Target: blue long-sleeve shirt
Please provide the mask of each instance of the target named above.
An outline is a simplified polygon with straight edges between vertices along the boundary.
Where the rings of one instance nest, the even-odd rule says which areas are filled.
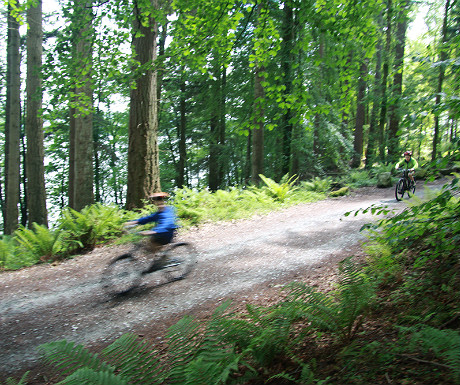
[[[154,231],[159,234],[162,234],[174,232],[174,230],[178,228],[177,221],[176,213],[174,208],[169,206],[165,206],[162,211],[157,211],[147,216],[141,218],[136,221],[142,225],[152,222],[156,222],[156,226],[150,230]]]

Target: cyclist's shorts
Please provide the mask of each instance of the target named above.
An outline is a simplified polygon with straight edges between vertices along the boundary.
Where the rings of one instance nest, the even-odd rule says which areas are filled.
[[[153,240],[157,243],[162,244],[160,245],[165,245],[171,242],[174,236],[175,232],[168,232],[166,233],[156,234],[152,235]]]

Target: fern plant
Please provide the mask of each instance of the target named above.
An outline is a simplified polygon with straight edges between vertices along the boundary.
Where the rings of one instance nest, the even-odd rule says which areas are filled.
[[[10,377],[6,379],[4,385],[26,385],[27,383],[27,379],[29,375],[30,372],[28,371],[25,373],[24,373],[22,377],[18,380],[16,380]],[[1,382],[0,384],[2,384]]]
[[[3,236],[0,240],[0,269],[7,269],[11,267],[9,261],[14,258],[15,254],[15,249],[16,245],[10,236]]]
[[[79,212],[70,208],[67,209],[62,212],[59,227],[62,230],[67,234],[67,239],[75,246],[81,248],[93,247],[99,242],[110,239],[121,233],[121,225],[126,218],[126,213],[115,206],[106,206],[99,204],[94,205],[88,206]]]
[[[460,382],[460,335],[459,331],[447,329],[443,330],[424,325],[417,325],[412,327],[399,327],[405,336],[410,335],[409,342],[406,346],[406,350],[410,352],[416,352],[439,359],[450,369],[451,375],[455,382]]]
[[[302,188],[308,191],[322,192],[326,192],[330,190],[332,183],[332,178],[329,177],[325,178],[315,177],[309,181],[305,181],[301,182],[301,188]]]
[[[15,238],[19,245],[19,249],[23,252],[29,253],[34,260],[49,261],[53,261],[61,254],[67,252],[67,244],[65,241],[64,233],[61,229],[51,230],[45,226],[34,223],[33,225],[33,229],[28,229],[22,226],[14,233]]]
[[[277,183],[271,179],[259,173],[259,176],[265,184],[265,188],[269,196],[271,196],[276,199],[282,202],[289,196],[295,188],[293,185],[297,182],[298,177],[294,175],[288,178],[286,174],[279,183]]]
[[[293,283],[287,286],[288,294],[284,307],[290,308],[290,311],[298,317],[307,319],[310,323],[309,327],[320,330],[333,332],[342,340],[351,340],[361,325],[367,310],[375,295],[375,290],[365,273],[349,260],[351,259],[345,259],[340,268],[341,278],[340,285],[336,291],[329,294],[318,292],[302,283]]]

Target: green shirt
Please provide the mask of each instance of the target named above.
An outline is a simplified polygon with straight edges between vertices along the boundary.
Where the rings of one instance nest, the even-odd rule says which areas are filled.
[[[403,168],[408,169],[415,169],[418,167],[418,163],[415,159],[411,157],[411,158],[407,163],[406,159],[401,160],[400,162],[396,164],[395,169]]]

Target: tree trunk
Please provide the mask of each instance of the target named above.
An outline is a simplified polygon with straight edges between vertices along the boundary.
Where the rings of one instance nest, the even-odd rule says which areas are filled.
[[[445,74],[445,62],[448,56],[447,51],[445,47],[447,40],[447,24],[450,6],[450,0],[446,0],[444,16],[442,30],[441,45],[441,49],[439,61],[442,63],[439,67],[439,71],[435,103],[434,112],[434,131],[432,145],[432,162],[437,158],[439,137],[439,109],[441,102],[441,96]]]
[[[20,185],[20,121],[21,117],[20,98],[20,43],[19,24],[16,19],[12,16],[9,7],[8,18],[7,73],[7,115],[6,136],[5,177],[6,181],[5,194],[6,207],[5,211],[4,234],[11,234],[18,228],[18,207],[20,195],[19,187]]]
[[[292,93],[292,66],[293,62],[294,24],[292,7],[288,2],[284,2],[284,15],[282,29],[281,63],[281,67],[283,74],[283,83],[285,87],[284,95],[289,97]],[[282,130],[283,134],[282,149],[282,158],[281,169],[282,175],[288,174],[290,172],[291,164],[291,158],[292,138],[294,127],[292,121],[293,115],[292,110],[289,106],[284,113],[282,119]]]
[[[382,45],[379,38],[379,41],[376,47],[376,59],[375,72],[372,96],[372,108],[369,121],[369,128],[365,160],[367,168],[371,167],[376,158],[379,140],[378,135],[378,112],[380,107],[381,95],[381,76],[382,54]]]
[[[186,96],[185,94],[186,90],[186,86],[185,82],[181,78],[180,86],[180,90],[179,113],[180,114],[179,121],[178,133],[179,141],[179,159],[177,167],[177,174],[176,185],[179,189],[186,185],[186,160],[187,156],[186,137]]]
[[[43,42],[42,19],[42,1],[38,0],[36,7],[30,6],[27,11],[27,19],[29,28],[27,34],[27,102],[26,125],[27,149],[26,161],[27,179],[27,183],[28,223],[29,227],[34,223],[47,226],[48,222],[47,218],[46,199],[45,181],[44,174],[44,145],[43,122],[41,115],[42,101],[42,88],[41,73]]]
[[[386,44],[384,53],[383,68],[381,88],[381,94],[382,96],[380,108],[380,114],[378,130],[379,142],[379,160],[383,162],[385,161],[386,153],[385,126],[387,118],[387,101],[388,97],[387,92],[387,84],[389,73],[389,56],[391,44],[392,22],[392,6],[392,0],[387,0],[387,15],[386,38]]]
[[[76,73],[76,82],[74,102],[76,106],[73,116],[74,121],[71,127],[75,130],[71,134],[75,140],[71,141],[74,145],[74,157],[71,161],[69,168],[73,168],[73,175],[74,181],[72,185],[73,189],[69,191],[72,197],[73,203],[71,207],[78,211],[82,210],[85,207],[94,203],[93,184],[93,116],[92,106],[93,102],[92,81],[92,45],[91,41],[93,32],[92,23],[93,14],[92,13],[91,3],[85,0],[81,0],[74,4],[74,9],[73,22],[76,28],[76,37],[74,43],[74,66]]]
[[[265,94],[262,82],[265,80],[261,74],[266,70],[262,67],[257,67],[255,70],[254,97],[254,117],[252,139],[252,148],[251,169],[252,183],[256,185],[260,183],[260,179],[259,174],[264,174],[264,121],[265,113],[263,105],[263,101]]]
[[[159,170],[159,154],[157,136],[158,125],[157,102],[157,78],[156,71],[152,68],[157,55],[156,48],[157,24],[153,17],[146,18],[144,12],[150,15],[159,4],[154,0],[147,6],[143,7],[136,0],[134,5],[133,42],[134,58],[144,70],[136,76],[136,86],[131,90],[130,99],[129,128],[128,166],[127,208],[143,207],[143,200],[154,192],[161,190]]]
[[[392,95],[393,102],[390,107],[389,116],[388,143],[388,152],[389,160],[392,162],[396,161],[399,156],[400,151],[399,146],[398,134],[401,116],[400,113],[402,94],[403,73],[404,61],[404,55],[406,39],[406,33],[408,21],[408,2],[404,1],[402,2],[400,11],[398,13],[398,21],[397,25],[396,38],[394,64],[394,71]]]
[[[363,131],[365,120],[365,101],[364,101],[366,89],[367,87],[366,78],[368,70],[367,63],[363,61],[360,68],[360,77],[358,83],[357,107],[355,128],[354,137],[354,154],[352,162],[352,167],[359,168],[363,154]]]

